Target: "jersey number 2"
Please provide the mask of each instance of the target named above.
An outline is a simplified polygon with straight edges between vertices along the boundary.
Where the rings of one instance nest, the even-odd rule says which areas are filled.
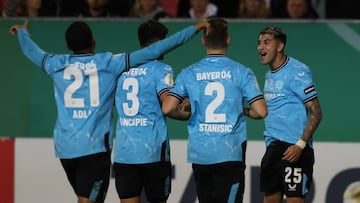
[[[221,83],[217,82],[213,82],[208,84],[205,88],[205,95],[209,96],[213,96],[213,95],[216,91],[216,97],[210,102],[205,111],[205,122],[207,123],[222,122],[226,122],[226,113],[216,114],[215,111],[223,102],[225,97],[225,91],[224,87]]]

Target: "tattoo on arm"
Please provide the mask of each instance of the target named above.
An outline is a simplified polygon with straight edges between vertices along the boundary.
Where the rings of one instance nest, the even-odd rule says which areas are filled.
[[[309,115],[303,134],[302,139],[307,140],[309,140],[313,135],[315,131],[319,125],[322,119],[322,113],[319,101],[317,98],[313,100],[306,103],[306,107],[310,115]]]

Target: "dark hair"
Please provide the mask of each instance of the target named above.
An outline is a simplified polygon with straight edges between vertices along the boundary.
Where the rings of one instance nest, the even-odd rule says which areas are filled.
[[[138,38],[141,46],[144,47],[149,45],[157,41],[165,38],[168,33],[168,29],[161,23],[157,21],[153,20],[148,20],[140,25],[137,31],[138,31]]]
[[[75,52],[78,51],[90,48],[92,48],[92,43],[93,37],[92,32],[89,26],[84,22],[80,21],[75,21],[77,22],[74,22],[67,28],[65,36],[67,45],[69,49]]]
[[[286,34],[281,28],[277,27],[274,27],[270,26],[272,27],[268,27],[264,28],[261,32],[260,30],[260,35],[267,34],[273,35],[275,40],[282,42],[284,45],[285,46],[287,41],[287,37]]]
[[[222,49],[227,47],[228,31],[228,27],[227,23],[224,19],[215,17],[216,18],[211,18],[208,20],[209,26],[207,29],[204,29],[204,33],[205,45],[207,48],[214,49]]]

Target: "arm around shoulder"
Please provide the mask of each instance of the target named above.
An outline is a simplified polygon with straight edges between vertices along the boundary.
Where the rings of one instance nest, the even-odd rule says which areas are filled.
[[[190,118],[191,114],[191,112],[184,109],[179,108],[179,105],[180,101],[175,97],[171,96],[167,96],[162,105],[162,110],[163,114],[173,119],[180,120],[187,120]]]
[[[266,117],[268,112],[267,110],[267,106],[265,101],[262,97],[262,99],[259,99],[250,104],[250,107],[245,107],[243,111],[244,111],[244,115],[254,119],[262,119]]]

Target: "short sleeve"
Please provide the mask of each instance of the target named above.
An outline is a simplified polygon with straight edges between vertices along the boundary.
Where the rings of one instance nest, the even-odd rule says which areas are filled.
[[[173,69],[169,66],[164,64],[161,68],[159,68],[157,75],[157,79],[156,90],[159,95],[161,95],[162,92],[170,90],[174,85],[174,76]]]
[[[305,103],[317,97],[317,93],[312,79],[312,75],[309,68],[305,68],[301,69],[298,69],[294,74],[294,76],[291,85],[291,89],[299,98],[304,103]]]
[[[263,98],[263,95],[261,91],[256,77],[252,70],[249,68],[244,69],[246,70],[244,77],[243,89],[243,93],[244,97],[249,104],[250,104],[259,99]]]
[[[181,101],[185,100],[183,99],[187,97],[188,97],[188,93],[186,87],[186,69],[183,69],[180,73],[176,78],[174,87],[170,90],[169,94],[173,96],[178,98]]]

